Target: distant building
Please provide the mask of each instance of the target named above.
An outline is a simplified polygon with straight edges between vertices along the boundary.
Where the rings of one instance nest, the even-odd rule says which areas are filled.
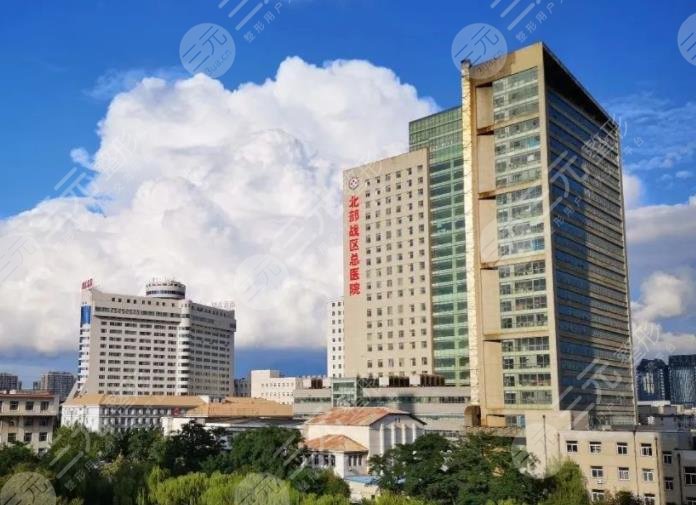
[[[234,379],[234,389],[233,396],[236,397],[242,397],[242,398],[251,396],[251,387],[249,379],[245,378],[240,378],[238,379]]]
[[[53,433],[56,426],[59,412],[59,397],[48,392],[30,391],[15,391],[11,393],[0,393],[0,445],[17,442],[26,444],[39,454],[45,453],[53,441]]]
[[[669,357],[669,371],[671,394],[671,402],[674,404],[691,405],[696,405],[696,355],[674,355]]]
[[[277,370],[253,370],[250,374],[250,394],[252,398],[261,398],[287,405],[292,405],[294,402],[294,395],[296,390],[312,387],[311,384],[323,384],[326,378],[322,377],[287,377]]]
[[[181,396],[151,395],[131,396],[119,395],[88,394],[68,399],[62,406],[62,424],[68,426],[79,425],[93,432],[124,431],[128,429],[160,427],[162,417],[181,416],[189,410],[210,402],[210,398],[206,396]]]
[[[0,373],[0,391],[6,391],[17,390],[21,389],[21,383],[17,375],[3,372],[4,373]]]
[[[643,358],[637,367],[637,392],[639,401],[668,401],[670,398],[670,387],[669,368],[663,360],[659,359],[648,360]]]
[[[79,365],[78,394],[149,395],[208,395],[225,398],[233,393],[234,336],[236,329],[235,312],[232,307],[221,308],[197,303],[186,298],[186,286],[174,280],[153,280],[146,285],[145,296],[102,292],[89,281],[83,283],[79,345]]]
[[[339,378],[344,376],[345,354],[343,331],[343,298],[342,297],[330,301],[327,308],[327,317],[328,323],[326,347],[327,347],[327,376]]]
[[[49,391],[53,394],[58,394],[61,400],[62,401],[66,399],[70,393],[76,381],[76,376],[69,372],[50,371],[42,375],[39,381],[34,383],[34,389],[37,390]]]

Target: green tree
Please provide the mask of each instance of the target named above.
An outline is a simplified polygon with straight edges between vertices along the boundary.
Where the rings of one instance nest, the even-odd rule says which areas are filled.
[[[27,446],[21,443],[17,443],[0,447],[0,476],[4,476],[13,473],[15,468],[19,465],[23,465],[29,468],[38,466],[39,459],[33,451]]]
[[[562,463],[558,469],[546,483],[551,493],[540,503],[543,505],[590,505],[590,500],[585,485],[585,479],[578,465],[570,461],[567,461]]]
[[[349,497],[350,491],[348,484],[329,469],[322,470],[306,467],[300,470],[293,476],[292,483],[296,489],[304,493],[319,496],[327,495]]]
[[[202,426],[192,421],[182,427],[181,432],[162,441],[157,450],[158,454],[157,459],[159,466],[165,468],[173,475],[180,475],[200,470],[204,461],[219,454],[222,450],[223,446],[216,433],[208,431]]]
[[[243,473],[252,472],[270,474],[282,479],[286,478],[295,472],[304,462],[309,453],[301,447],[302,437],[299,430],[274,427],[269,427],[246,431],[236,436],[232,441],[228,462],[231,467]]]
[[[189,474],[167,479],[161,482],[156,483],[154,489],[150,490],[150,500],[153,505],[201,505],[201,496],[206,491],[209,479],[208,476],[202,473],[189,473]]]

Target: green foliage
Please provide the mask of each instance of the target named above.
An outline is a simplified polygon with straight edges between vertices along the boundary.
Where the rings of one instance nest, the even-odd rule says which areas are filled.
[[[385,492],[376,498],[373,505],[428,505],[428,502],[415,498],[394,494],[389,492]],[[449,503],[452,503],[451,499]]]
[[[170,478],[156,484],[154,488],[150,492],[150,499],[154,505],[201,505],[201,495],[206,491],[208,483],[208,476],[202,473],[190,473],[174,478]]]
[[[219,454],[222,449],[222,444],[216,435],[195,422],[190,422],[182,427],[181,432],[165,440],[159,446],[156,458],[160,466],[167,469],[173,475],[180,475],[201,470],[203,462],[210,458]]]
[[[228,461],[229,466],[242,473],[251,472],[269,474],[284,479],[293,474],[301,465],[308,454],[306,450],[300,447],[302,436],[298,430],[272,427],[243,432],[234,438]]]
[[[103,449],[103,458],[108,461],[114,461],[118,456],[122,456],[132,461],[144,462],[149,461],[154,462],[157,455],[161,450],[161,446],[165,441],[159,428],[144,428],[142,429],[128,429],[124,431],[110,433],[104,436]]]
[[[322,470],[305,467],[298,471],[293,477],[292,482],[295,488],[304,493],[318,496],[327,495],[348,497],[350,493],[349,485],[332,471],[327,469]]]
[[[548,481],[547,484],[550,489],[550,493],[547,498],[542,501],[540,505],[590,505],[590,500],[586,490],[584,477],[579,467],[571,461],[567,461],[562,463],[558,469]]]
[[[643,504],[642,500],[634,495],[627,491],[620,491],[613,495],[608,492],[603,500],[595,501],[594,500],[593,505],[641,505]]]
[[[29,447],[23,444],[17,443],[0,447],[0,476],[4,476],[14,472],[15,467],[19,465],[27,465],[30,467],[38,465],[39,459]]]

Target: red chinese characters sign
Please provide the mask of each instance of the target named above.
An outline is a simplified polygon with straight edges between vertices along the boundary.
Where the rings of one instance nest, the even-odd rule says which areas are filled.
[[[360,295],[361,291],[360,276],[360,231],[359,220],[360,216],[359,203],[359,198],[356,196],[351,196],[348,200],[347,204],[348,210],[348,244],[349,266],[349,296]]]

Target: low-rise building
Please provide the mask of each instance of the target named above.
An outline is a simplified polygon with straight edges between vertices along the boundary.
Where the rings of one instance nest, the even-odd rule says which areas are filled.
[[[263,399],[229,397],[220,402],[213,402],[200,405],[176,416],[167,416],[162,419],[163,434],[168,435],[179,432],[184,425],[193,421],[205,427],[214,428],[223,428],[225,432],[231,435],[240,431],[267,426],[298,427],[302,422],[293,420],[291,406]]]
[[[43,454],[51,445],[53,438],[53,432],[57,423],[59,411],[59,396],[43,391],[11,391],[6,393],[0,393],[0,445],[18,442],[25,443],[39,454]]]
[[[425,430],[449,437],[457,437],[467,425],[471,425],[472,420],[468,419],[466,408],[470,402],[470,388],[462,386],[445,386],[441,378],[427,375],[416,375],[411,377],[388,377],[367,379],[347,378],[335,378],[331,380],[331,387],[306,387],[296,390],[293,408],[294,415],[301,418],[309,418],[328,411],[334,407],[384,407],[406,412],[426,422]]]
[[[171,416],[180,416],[192,409],[210,402],[210,398],[206,396],[179,396],[157,395],[128,396],[97,394],[85,394],[67,400],[62,406],[62,424],[67,426],[80,425],[91,431],[97,432],[116,431],[123,431],[130,428],[144,428],[161,427],[161,418]]]
[[[651,427],[638,426],[633,429],[618,429],[592,430],[583,425],[586,419],[582,414],[568,411],[559,416],[548,416],[542,413],[526,413],[527,425],[524,429],[524,434],[518,441],[523,442],[527,451],[534,455],[538,463],[535,471],[542,473],[550,471],[563,460],[570,460],[578,464],[585,477],[588,493],[597,500],[620,491],[627,491],[640,498],[645,505],[696,504],[696,453],[693,446],[694,441],[691,432],[684,430],[662,430]]]
[[[302,377],[287,377],[277,370],[252,370],[250,374],[250,396],[253,398],[260,398],[273,401],[287,405],[293,405],[296,390],[314,387],[318,384],[324,385],[328,379],[325,377],[316,377],[312,376]]]
[[[382,455],[396,445],[412,443],[424,433],[425,422],[406,412],[382,407],[350,407],[348,408],[334,408],[323,414],[312,418],[305,423],[303,431],[306,447],[310,451],[309,464],[315,468],[329,468],[342,478],[368,475],[368,458],[377,455]]]

